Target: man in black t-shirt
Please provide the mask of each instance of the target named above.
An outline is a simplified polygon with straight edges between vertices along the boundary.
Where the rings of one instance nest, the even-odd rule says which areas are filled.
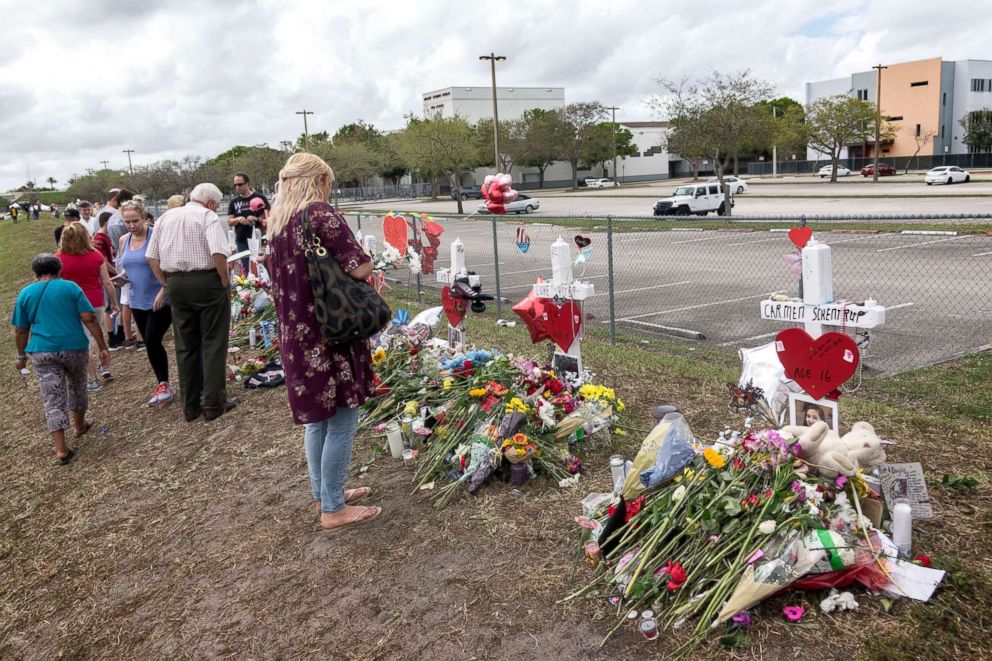
[[[258,198],[264,202],[266,211],[271,207],[263,195],[252,190],[249,186],[249,178],[247,174],[239,172],[234,175],[233,180],[235,191],[235,196],[231,201],[229,205],[228,222],[230,227],[234,229],[237,252],[241,252],[249,249],[248,240],[251,238],[258,219],[250,209],[250,204],[253,199]],[[241,261],[243,269],[247,272],[249,264],[249,259],[245,258]]]

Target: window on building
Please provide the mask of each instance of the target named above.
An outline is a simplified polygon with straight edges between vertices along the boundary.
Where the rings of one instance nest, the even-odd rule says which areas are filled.
[[[905,118],[902,116],[888,116],[886,119],[889,121],[901,121]]]
[[[988,81],[985,79],[971,79],[971,92],[985,92]]]
[[[910,83],[910,87],[915,87],[928,86],[928,81],[919,81]]]
[[[868,89],[860,89],[856,91],[858,100],[867,101],[868,99]]]
[[[921,124],[916,124],[915,129],[915,136],[920,138],[921,134]]]

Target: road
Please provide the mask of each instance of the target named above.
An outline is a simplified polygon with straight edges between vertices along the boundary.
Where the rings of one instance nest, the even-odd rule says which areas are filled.
[[[847,178],[836,184],[810,177],[748,180],[749,192],[737,196],[734,211],[736,215],[960,214],[992,214],[992,181],[979,180],[950,186],[925,186],[920,174],[884,178],[883,183],[875,184],[857,177]],[[525,193],[541,200],[539,215],[552,216],[593,215],[651,215],[655,201],[670,194],[683,180],[671,180],[616,189],[568,191],[529,191]],[[457,204],[449,199],[433,200],[387,200],[370,202],[347,207],[354,210],[361,208],[380,209],[387,207],[441,215],[456,214]],[[465,213],[473,213],[480,205],[479,200],[465,200],[464,205]]]
[[[618,330],[659,336],[702,337],[705,343],[728,350],[768,343],[783,324],[760,320],[758,302],[774,292],[798,295],[798,279],[790,273],[783,257],[793,247],[783,232],[671,231],[614,234],[614,303]],[[893,373],[938,362],[992,344],[992,236],[949,236],[825,233],[815,235],[833,247],[834,298],[861,301],[872,297],[888,308],[887,324],[873,331],[864,362],[871,370]],[[537,276],[550,277],[549,245],[560,235],[570,241],[574,238],[561,228],[542,224],[523,226],[531,241],[526,254],[515,245],[517,225],[501,223],[498,227],[501,294],[513,304],[524,297]],[[441,220],[445,228],[438,266],[447,264],[448,245],[457,235],[466,245],[466,266],[481,273],[484,291],[495,294],[495,264],[490,221],[480,220]],[[610,323],[606,232],[587,232],[593,243],[590,263],[575,267],[575,275],[596,285],[596,295],[585,305],[590,322],[605,327]],[[381,220],[363,219],[363,230],[381,237]],[[433,276],[424,276],[424,287],[436,287]],[[513,317],[506,304],[503,317]]]

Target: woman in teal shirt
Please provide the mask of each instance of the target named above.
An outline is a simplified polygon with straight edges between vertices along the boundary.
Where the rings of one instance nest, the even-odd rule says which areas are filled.
[[[12,319],[18,355],[17,368],[24,372],[29,354],[38,380],[48,429],[53,439],[58,463],[66,466],[74,457],[77,451],[67,446],[64,432],[69,426],[70,413],[76,439],[82,436],[93,426],[85,417],[88,404],[87,381],[87,361],[89,342],[83,330],[83,323],[97,341],[102,365],[109,368],[109,353],[93,309],[78,284],[60,278],[62,263],[54,254],[44,253],[34,258],[32,265],[37,281],[21,290],[16,302]]]

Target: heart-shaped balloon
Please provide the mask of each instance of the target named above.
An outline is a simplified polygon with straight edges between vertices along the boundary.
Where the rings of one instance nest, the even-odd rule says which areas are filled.
[[[580,235],[576,235],[574,238],[575,243],[580,249],[588,247],[591,243],[591,238]]]
[[[465,317],[467,309],[467,304],[465,299],[453,297],[449,286],[444,286],[441,291],[442,306],[450,326],[457,327]]]
[[[808,242],[812,236],[813,230],[807,226],[791,228],[788,233],[789,239],[801,250]]]
[[[402,254],[406,254],[407,250],[408,238],[407,221],[401,216],[397,216],[390,213],[383,219],[383,225],[384,241],[388,244],[396,249]]]
[[[518,193],[515,189],[511,188],[506,188],[503,192],[504,203],[508,203],[513,201],[517,199]]]
[[[548,299],[537,298],[532,289],[526,297],[512,308],[528,328],[532,342],[536,344],[549,338],[546,324],[548,317],[545,310],[549,307],[554,307]]]
[[[780,361],[785,369],[785,378],[794,380],[813,398],[820,399],[839,387],[855,373],[859,360],[859,351],[856,343],[848,335],[838,332],[829,332],[814,340],[804,329],[796,327],[784,330],[777,334],[775,346]]]
[[[568,351],[582,330],[582,318],[581,309],[578,304],[568,299],[560,309],[554,303],[548,302],[545,307],[547,319],[545,326],[549,338],[564,351]]]

